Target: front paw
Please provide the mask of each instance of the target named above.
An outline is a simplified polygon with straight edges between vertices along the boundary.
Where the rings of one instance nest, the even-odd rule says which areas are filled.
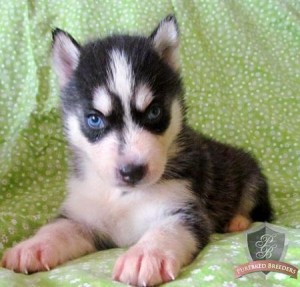
[[[59,264],[59,253],[56,246],[49,240],[37,237],[32,238],[27,240],[20,243],[14,247],[8,250],[4,255],[1,263],[3,267],[10,269],[16,272],[21,272],[26,274],[34,272],[43,271],[49,270]]]
[[[119,257],[114,267],[113,276],[114,280],[120,281],[128,284],[140,286],[152,286],[175,279],[178,274],[180,269],[180,265],[176,258],[162,249],[139,246],[132,246],[126,253]]]

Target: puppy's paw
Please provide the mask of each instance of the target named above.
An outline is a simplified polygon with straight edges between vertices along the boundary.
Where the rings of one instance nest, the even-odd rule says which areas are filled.
[[[237,232],[246,230],[251,225],[252,221],[246,217],[242,215],[238,214],[232,218],[229,223],[225,231],[228,232]]]
[[[34,272],[43,271],[49,270],[59,264],[59,252],[56,247],[51,241],[36,237],[27,240],[20,243],[14,247],[8,250],[4,255],[2,259],[1,265],[6,268],[10,269],[16,272],[21,272],[26,274]]]
[[[120,281],[128,284],[140,286],[151,286],[170,281],[175,279],[178,274],[180,269],[180,265],[178,261],[172,256],[168,254],[162,249],[139,246],[134,246],[131,248],[117,260],[114,268],[113,275],[114,280]]]

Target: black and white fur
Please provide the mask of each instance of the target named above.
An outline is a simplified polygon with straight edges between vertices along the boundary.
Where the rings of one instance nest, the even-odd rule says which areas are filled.
[[[182,84],[178,69],[178,51],[179,41],[177,24],[174,16],[167,16],[149,37],[121,35],[116,35],[94,41],[81,46],[66,32],[56,29],[53,34],[53,62],[60,84],[65,131],[73,154],[72,166],[68,187],[68,194],[61,208],[61,213],[56,220],[40,229],[35,236],[15,246],[4,254],[2,265],[13,270],[26,273],[50,269],[66,261],[100,249],[115,247],[131,247],[117,260],[113,273],[113,278],[126,283],[143,286],[153,285],[172,280],[178,275],[181,267],[190,263],[198,252],[208,243],[210,235],[214,232],[239,231],[246,229],[252,221],[269,221],[272,217],[272,211],[268,197],[267,183],[256,162],[250,155],[239,149],[219,143],[192,130],[186,123]]]

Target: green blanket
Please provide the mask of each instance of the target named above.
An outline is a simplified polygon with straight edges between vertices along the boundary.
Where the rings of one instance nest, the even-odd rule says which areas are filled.
[[[51,31],[54,27],[59,27],[71,33],[76,39],[83,40],[105,35],[114,32],[149,33],[163,17],[174,12],[180,25],[182,75],[185,84],[190,123],[197,129],[219,140],[240,146],[253,153],[259,160],[269,180],[271,197],[276,213],[275,224],[285,228],[289,243],[285,261],[299,268],[300,264],[300,96],[300,1],[260,0],[234,0],[122,1],[73,1],[43,0],[35,1],[16,0],[0,2],[1,13],[0,22],[0,241],[0,257],[6,248],[33,234],[36,229],[54,216],[65,194],[68,152],[61,128],[57,82],[50,65]],[[300,286],[300,281],[279,273],[270,273],[266,279],[260,272],[234,279],[233,266],[248,262],[244,232],[235,234],[214,235],[211,242],[190,266],[186,267],[175,281],[165,285],[172,286],[221,286],[225,287],[246,286]],[[0,286],[118,286],[123,284],[111,281],[111,273],[114,262],[123,250],[115,249],[100,252],[75,260],[48,272],[43,272],[31,275],[16,274],[0,267]]]

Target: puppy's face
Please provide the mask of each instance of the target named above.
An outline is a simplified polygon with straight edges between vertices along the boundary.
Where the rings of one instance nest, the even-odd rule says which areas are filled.
[[[76,154],[88,159],[88,163],[99,175],[102,179],[114,185],[148,185],[157,182],[163,174],[168,157],[172,151],[172,145],[181,128],[182,120],[181,101],[180,97],[181,89],[180,79],[177,73],[177,63],[178,33],[175,18],[168,17],[162,21],[149,38],[130,36],[113,36],[81,46],[68,34],[60,30],[54,30],[53,57],[54,67],[59,79],[62,95],[62,99],[66,130],[68,139]]]

